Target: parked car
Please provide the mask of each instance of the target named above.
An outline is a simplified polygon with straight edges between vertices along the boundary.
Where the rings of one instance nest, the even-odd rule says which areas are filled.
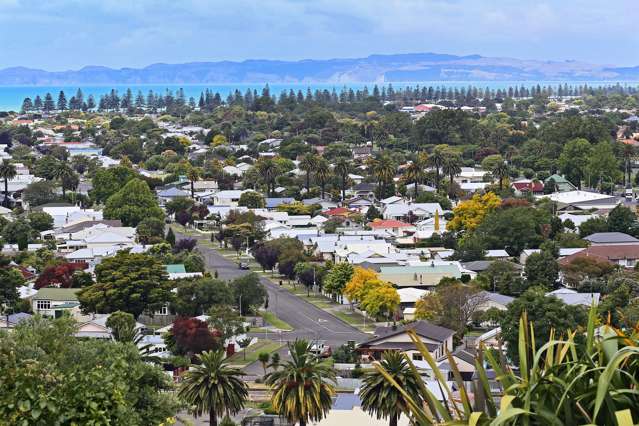
[[[249,264],[246,262],[240,262],[238,266],[239,266],[239,269],[244,270],[249,270]]]
[[[317,341],[312,344],[311,348],[311,352],[315,354],[317,356],[323,358],[327,358],[331,356],[332,354],[332,350],[330,346],[326,344],[322,341]]]

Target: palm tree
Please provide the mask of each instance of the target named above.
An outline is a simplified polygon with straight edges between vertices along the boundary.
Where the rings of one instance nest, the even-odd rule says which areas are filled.
[[[275,189],[275,181],[278,174],[278,167],[274,160],[270,158],[262,158],[257,161],[255,166],[258,172],[266,186],[267,194],[271,194]]]
[[[454,176],[461,172],[461,158],[458,154],[454,153],[450,153],[444,157],[444,162],[442,168],[443,172],[449,177],[449,196],[453,195]]]
[[[404,176],[407,182],[414,182],[414,197],[416,198],[418,194],[418,185],[423,182],[426,178],[426,167],[428,158],[426,153],[420,153],[414,161],[410,163],[405,172]]]
[[[310,153],[305,155],[300,162],[299,166],[300,170],[305,171],[306,173],[306,190],[309,191],[310,189],[310,176],[312,172],[316,171],[317,164],[318,160],[318,156],[314,153]]]
[[[63,198],[67,197],[66,196],[66,192],[67,186],[64,181],[68,181],[73,178],[74,178],[75,174],[74,170],[66,163],[60,163],[52,172],[52,178],[59,180],[61,185]]]
[[[315,176],[317,179],[321,189],[321,198],[324,199],[325,189],[326,184],[331,177],[332,173],[330,166],[327,160],[321,157],[317,163],[315,170]]]
[[[379,194],[380,198],[383,198],[387,184],[393,180],[396,172],[396,168],[391,158],[387,155],[382,155],[369,161],[371,172],[378,182],[379,188]]]
[[[340,177],[341,195],[342,194],[341,198],[343,202],[345,198],[345,192],[349,173],[350,169],[350,165],[348,161],[344,158],[337,159],[334,169],[335,173]]]
[[[217,425],[217,417],[222,414],[233,415],[237,413],[243,408],[248,396],[248,386],[239,378],[244,374],[241,370],[228,366],[223,351],[206,351],[197,356],[201,364],[195,366],[185,374],[178,392],[178,397],[195,407],[194,413],[197,417],[208,412],[211,426]]]
[[[6,159],[4,159],[0,165],[0,176],[4,181],[4,206],[9,208],[8,189],[8,181],[12,179],[17,175],[17,171],[15,166]]]
[[[435,168],[435,186],[438,192],[440,188],[440,179],[441,181],[440,171],[443,166],[445,160],[445,156],[441,150],[434,149],[428,159],[428,165]]]
[[[199,180],[200,176],[200,174],[199,170],[195,167],[191,167],[188,171],[187,176],[190,182],[191,192],[191,198],[195,199],[194,198],[194,183]]]
[[[335,372],[328,366],[321,363],[311,351],[311,344],[303,339],[287,344],[291,355],[291,360],[285,362],[279,370],[269,373],[265,382],[272,388],[272,405],[279,414],[284,416],[292,423],[299,422],[299,426],[305,426],[310,421],[320,421],[328,412],[332,405],[332,397],[335,393]]]
[[[396,426],[401,413],[406,413],[410,410],[404,397],[393,384],[389,383],[379,371],[376,370],[365,375],[359,394],[362,402],[362,409],[379,418],[389,418],[389,426]],[[401,352],[397,351],[386,351],[383,355],[380,365],[411,397],[415,401],[421,401],[420,394],[420,385]]]
[[[501,191],[503,188],[503,180],[508,177],[509,172],[509,168],[507,163],[504,161],[499,161],[494,167],[492,171],[493,176],[499,179],[499,190]]]

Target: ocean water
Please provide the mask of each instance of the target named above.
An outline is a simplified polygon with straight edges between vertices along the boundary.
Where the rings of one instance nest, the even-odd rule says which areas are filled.
[[[214,93],[218,91],[224,100],[228,94],[238,90],[243,93],[248,89],[257,90],[259,94],[267,82],[262,83],[212,84],[190,84],[182,85],[178,84],[126,85],[90,85],[58,86],[0,86],[0,111],[19,110],[25,97],[34,99],[36,95],[43,97],[47,92],[51,93],[56,102],[60,90],[64,91],[68,101],[75,94],[78,88],[82,88],[85,98],[92,94],[98,102],[99,96],[108,93],[113,89],[117,90],[119,94],[123,94],[129,88],[133,91],[134,98],[139,89],[146,96],[150,89],[156,93],[165,93],[168,89],[175,94],[178,89],[183,88],[187,99],[193,96],[197,102],[201,93],[207,89]],[[406,87],[425,86],[458,88],[472,86],[495,89],[507,89],[508,87],[557,86],[564,83],[574,86],[586,84],[590,86],[615,85],[613,81],[481,81],[423,81],[419,82],[392,82],[394,89]],[[308,87],[313,91],[317,89],[322,90],[326,89],[330,91],[334,88],[338,92],[345,87],[355,90],[367,87],[371,90],[377,84],[380,88],[390,83],[384,82],[355,83],[281,83],[269,84],[271,93],[278,95],[284,90],[301,90],[305,93]],[[639,87],[639,82],[619,82],[623,85]]]

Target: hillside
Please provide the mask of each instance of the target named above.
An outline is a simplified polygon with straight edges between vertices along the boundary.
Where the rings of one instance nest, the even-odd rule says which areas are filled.
[[[431,53],[416,54],[372,55],[365,58],[291,61],[259,60],[208,62],[196,62],[180,64],[157,63],[143,68],[126,68],[116,69],[99,66],[88,66],[78,70],[56,72],[20,67],[7,68],[0,71],[0,85],[70,85],[93,84],[160,84],[253,83],[258,82],[287,83],[405,82],[410,81],[511,81],[534,80],[597,81],[605,80],[616,81],[639,81],[639,67],[610,67],[573,61],[544,61],[483,57],[478,55],[460,56]]]

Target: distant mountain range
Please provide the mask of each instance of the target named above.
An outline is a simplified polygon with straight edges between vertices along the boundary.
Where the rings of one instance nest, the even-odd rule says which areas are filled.
[[[259,60],[208,62],[196,62],[180,64],[168,64],[160,63],[137,69],[131,68],[114,69],[100,66],[88,66],[78,70],[56,72],[20,67],[7,68],[0,71],[0,85],[81,85],[104,84],[197,84],[248,83],[323,83],[453,81],[607,81],[639,81],[639,67],[615,67],[572,61],[544,61],[483,57],[478,55],[460,56],[431,53],[372,55],[365,58],[291,61]]]

